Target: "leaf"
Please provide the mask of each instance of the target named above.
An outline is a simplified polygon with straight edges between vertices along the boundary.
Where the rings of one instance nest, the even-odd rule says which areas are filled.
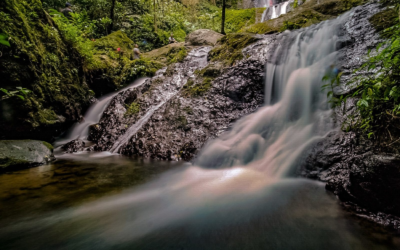
[[[6,94],[9,95],[9,94],[8,90],[1,88],[0,87],[0,91],[1,91]]]
[[[368,134],[368,139],[370,139],[370,137],[375,133],[371,132],[369,133]]]
[[[11,47],[10,43],[8,41],[8,36],[6,34],[2,33],[0,33],[0,44],[10,47]]]
[[[25,98],[23,96],[19,95],[16,96],[23,100],[25,100]]]
[[[368,88],[368,94],[371,98],[373,96],[373,92],[371,88]]]

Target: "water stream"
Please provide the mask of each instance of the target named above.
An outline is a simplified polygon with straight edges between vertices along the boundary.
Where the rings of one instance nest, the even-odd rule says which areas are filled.
[[[266,67],[266,105],[254,113],[236,122],[232,129],[219,138],[208,143],[193,164],[186,163],[158,176],[145,184],[135,187],[135,181],[116,194],[92,200],[79,202],[73,206],[51,210],[47,213],[12,221],[0,227],[0,244],[3,249],[138,249],[142,250],[183,249],[197,250],[224,249],[278,249],[331,250],[398,249],[400,242],[397,238],[385,238],[362,227],[339,207],[335,197],[326,193],[323,184],[295,177],[294,173],[299,165],[305,149],[333,129],[326,94],[321,91],[321,80],[329,67],[336,59],[337,34],[352,12],[333,20],[327,21],[309,28],[281,34],[280,43]],[[68,162],[73,162],[79,166],[87,166],[91,161],[91,173],[115,167],[117,155],[85,153],[58,157]],[[61,182],[67,169],[62,165],[49,167],[46,177]],[[158,106],[160,101],[128,131],[124,138],[130,138]],[[17,196],[18,185],[10,187],[0,180],[0,186],[8,195],[4,200]],[[122,158],[126,167],[114,173],[125,177],[128,166],[144,164],[128,158]],[[103,183],[87,184],[73,186],[87,189],[81,195],[85,197]],[[8,177],[18,179],[30,176],[30,172],[25,170]],[[114,151],[125,142],[123,138],[114,147]],[[61,198],[69,190],[60,189]],[[118,184],[118,177],[110,181]],[[42,197],[38,202],[46,201],[46,197]],[[23,197],[30,201],[35,197]],[[39,189],[47,187],[44,183]],[[156,166],[162,163],[152,162]],[[51,174],[58,171],[58,175]]]
[[[284,2],[277,4],[273,4],[273,1],[269,1],[271,2],[265,2],[264,8],[265,6],[266,8],[262,15],[261,22],[264,22],[273,19],[277,18],[282,15],[286,14],[288,9],[289,1]]]
[[[56,141],[55,146],[59,146],[73,140],[78,139],[86,140],[88,136],[89,132],[89,126],[90,126],[99,122],[104,111],[107,107],[113,98],[120,93],[130,88],[134,88],[139,86],[143,84],[146,80],[146,78],[142,78],[137,80],[120,90],[102,97],[94,104],[90,107],[84,116],[82,121],[74,125],[66,135]]]

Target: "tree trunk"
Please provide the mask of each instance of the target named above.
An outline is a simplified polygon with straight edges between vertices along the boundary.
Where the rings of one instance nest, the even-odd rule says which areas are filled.
[[[111,10],[110,15],[111,23],[109,27],[109,33],[111,33],[113,29],[114,24],[114,20],[115,4],[116,0],[111,0]]]
[[[225,16],[226,4],[226,0],[223,0],[222,5],[222,19],[221,30],[221,34],[225,35],[226,34],[225,31]]]
[[[154,10],[154,30],[157,31],[156,15],[156,0],[153,0]]]

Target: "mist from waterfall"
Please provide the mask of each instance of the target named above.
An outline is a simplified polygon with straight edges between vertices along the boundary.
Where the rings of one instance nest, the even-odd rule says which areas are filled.
[[[349,12],[336,19],[324,22],[299,31],[285,32],[278,37],[280,41],[266,66],[266,104],[256,112],[243,118],[235,123],[231,130],[206,145],[193,164],[165,174],[153,181],[134,190],[129,190],[120,195],[85,205],[52,218],[47,218],[39,223],[15,225],[9,232],[18,232],[21,228],[32,227],[42,224],[52,232],[59,232],[54,227],[73,228],[80,228],[79,234],[68,235],[61,242],[66,245],[79,242],[78,246],[94,247],[94,241],[97,249],[117,249],[113,246],[127,244],[148,236],[147,244],[151,244],[153,238],[149,236],[164,229],[168,231],[177,224],[186,222],[184,229],[221,227],[233,223],[246,223],[252,216],[279,208],[274,205],[288,202],[290,191],[308,181],[293,178],[305,149],[333,129],[326,94],[321,91],[321,80],[329,67],[336,59],[336,49],[339,29],[343,26],[350,14]],[[32,239],[39,240],[32,230]],[[194,250],[202,247],[193,246]]]

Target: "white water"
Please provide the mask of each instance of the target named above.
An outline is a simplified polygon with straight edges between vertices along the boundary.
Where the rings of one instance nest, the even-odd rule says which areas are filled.
[[[268,3],[270,4],[264,6],[268,8],[263,12],[262,17],[262,22],[273,19],[277,18],[282,15],[287,13],[287,9],[289,4],[289,1],[287,1],[282,3],[274,5],[271,5],[272,2]],[[271,17],[267,19],[267,16],[270,11],[272,12]]]
[[[56,141],[55,146],[62,145],[76,139],[80,139],[84,140],[87,139],[89,131],[89,126],[90,126],[99,122],[104,111],[108,106],[112,99],[119,93],[128,89],[137,87],[141,85],[145,82],[147,78],[141,78],[128,85],[128,86],[116,92],[106,95],[102,97],[94,104],[89,108],[83,118],[82,122],[75,124],[67,135],[59,140]]]
[[[67,211],[53,218],[48,218],[38,223],[16,225],[8,231],[18,234],[19,228],[32,227],[43,224],[59,235],[65,235],[54,229],[61,228],[67,231],[71,228],[79,228],[79,233],[68,235],[69,239],[59,240],[63,244],[69,244],[78,249],[84,249],[77,246],[85,246],[89,249],[117,249],[113,247],[130,243],[150,235],[145,242],[150,247],[162,229],[167,233],[176,225],[185,225],[184,229],[196,234],[199,227],[205,232],[215,228],[217,233],[247,222],[260,211],[271,210],[278,210],[290,203],[291,196],[286,190],[295,190],[308,181],[291,178],[292,174],[298,167],[304,150],[312,143],[321,138],[331,129],[330,114],[325,93],[321,92],[321,80],[327,69],[336,59],[335,46],[338,39],[338,30],[345,22],[350,14],[348,13],[335,20],[327,21],[300,31],[287,32],[280,37],[280,46],[276,49],[274,58],[270,58],[267,68],[266,91],[266,105],[254,113],[238,121],[229,132],[206,145],[193,166],[188,165],[182,169],[165,174],[159,178],[135,190],[129,190],[122,194],[92,203],[71,211]],[[296,207],[291,207],[290,213],[295,221],[301,217]],[[297,249],[293,247],[283,248],[285,240],[291,238],[290,234],[286,235],[279,243],[283,246],[271,249]],[[326,249],[352,249],[350,244],[337,248],[331,246]],[[192,249],[202,249],[200,244]],[[224,249],[238,249],[233,246]],[[323,249],[314,247],[305,249]],[[162,249],[149,247],[145,249]],[[186,248],[168,248],[172,249],[188,249]],[[254,233],[250,228],[249,235]],[[280,223],[274,223],[277,228]],[[31,239],[36,239],[34,233]]]
[[[124,242],[134,241],[163,229],[167,231],[171,227],[188,220],[191,227],[211,226],[213,220],[221,219],[220,214],[232,214],[227,221],[223,220],[218,223],[228,223],[233,219],[239,223],[244,223],[249,217],[235,217],[236,210],[244,214],[253,213],[255,208],[260,207],[268,208],[268,204],[285,203],[287,198],[283,189],[293,189],[305,182],[290,177],[298,167],[304,150],[311,144],[322,138],[332,127],[325,93],[321,92],[321,80],[330,64],[336,60],[335,46],[338,30],[350,14],[346,14],[336,20],[328,21],[301,31],[282,34],[281,46],[276,49],[276,59],[272,58],[267,70],[266,89],[274,87],[277,91],[270,91],[266,94],[271,101],[255,113],[243,118],[235,124],[231,131],[206,145],[194,165],[166,174],[136,190],[130,191],[118,196],[84,206],[65,216],[93,221],[95,225],[91,232],[90,240],[94,242],[100,240],[110,246]],[[104,222],[96,218],[109,218]]]

